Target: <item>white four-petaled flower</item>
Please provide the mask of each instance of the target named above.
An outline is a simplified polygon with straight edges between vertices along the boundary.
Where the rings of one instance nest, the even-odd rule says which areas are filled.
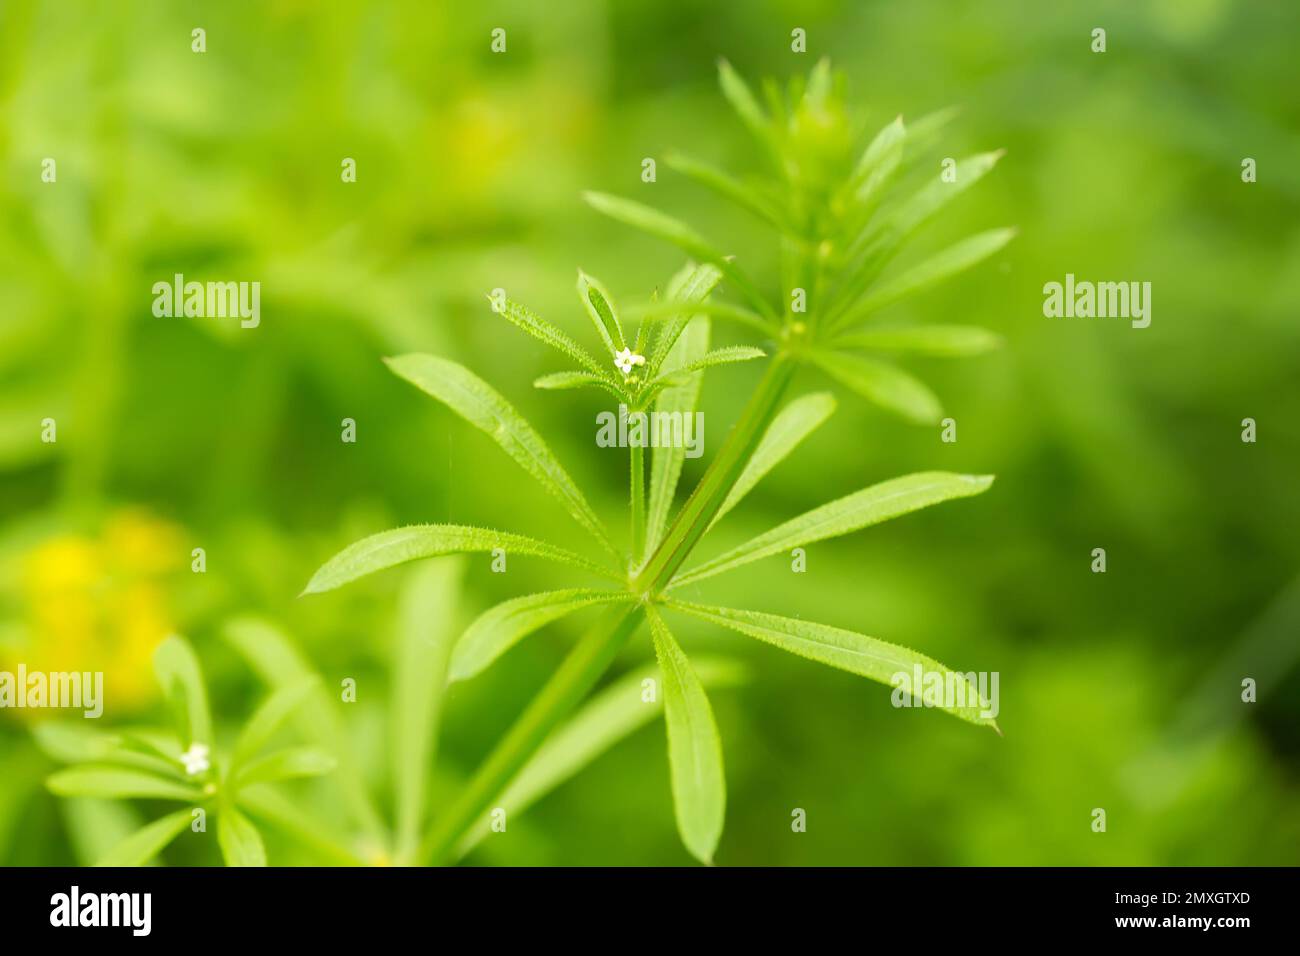
[[[615,366],[625,375],[631,374],[632,370],[634,366],[643,366],[645,363],[645,357],[632,351],[631,349],[626,348],[616,353],[615,358]]]
[[[187,775],[194,776],[209,770],[210,764],[208,758],[209,750],[208,746],[197,742],[191,745],[189,749],[179,757],[185,768]]]

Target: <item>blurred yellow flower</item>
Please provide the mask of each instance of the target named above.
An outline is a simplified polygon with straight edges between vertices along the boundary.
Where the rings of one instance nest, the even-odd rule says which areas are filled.
[[[150,658],[156,645],[175,628],[168,602],[169,576],[185,562],[181,529],[138,508],[117,510],[106,519],[97,538],[77,533],[60,533],[35,546],[23,559],[21,603],[24,609],[26,640],[0,663],[0,669],[10,669],[21,661],[31,671],[103,671],[108,707],[115,712],[134,710],[153,699],[155,691]]]

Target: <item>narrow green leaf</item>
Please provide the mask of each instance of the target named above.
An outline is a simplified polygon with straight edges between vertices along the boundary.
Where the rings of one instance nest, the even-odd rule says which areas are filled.
[[[308,678],[274,691],[247,722],[241,732],[232,758],[231,773],[254,756],[267,744],[281,726],[320,684],[313,678]]]
[[[93,763],[121,765],[183,779],[180,763],[155,753],[144,752],[131,747],[124,736],[77,724],[52,721],[45,721],[33,726],[32,732],[42,752],[51,759],[65,764]]]
[[[571,516],[602,544],[611,555],[617,555],[600,521],[578,488],[538,433],[503,397],[484,381],[459,364],[432,355],[410,354],[385,360],[389,367],[398,375],[445,404],[468,422],[486,433],[542,486],[565,505]]]
[[[684,440],[653,448],[647,513],[646,554],[652,554],[657,547],[667,524],[683,465],[686,448]],[[696,410],[703,378],[703,372],[689,374],[681,381],[664,389],[656,399],[655,412],[671,417],[662,420],[682,422],[684,429]],[[664,371],[671,373],[696,360],[707,352],[711,331],[709,318],[701,316],[687,326],[685,332],[677,341],[664,362]]]
[[[675,371],[663,374],[657,378],[654,382],[675,381],[688,374],[715,366],[749,361],[765,357],[766,353],[762,349],[746,346],[730,346],[713,350],[696,360]]]
[[[647,375],[653,377],[663,369],[668,358],[688,324],[699,314],[698,306],[703,304],[721,279],[721,272],[714,266],[689,264],[672,277],[668,286],[667,300],[676,310],[670,321],[661,326],[654,348],[649,357]]]
[[[861,204],[869,205],[879,198],[882,189],[897,169],[902,158],[905,133],[903,119],[900,115],[878,133],[865,150],[850,180],[855,199]]]
[[[837,337],[831,344],[836,349],[860,349],[939,357],[967,357],[986,353],[1002,346],[1003,340],[1001,336],[985,328],[970,326],[915,326],[911,327],[877,327]]]
[[[594,374],[607,373],[605,366],[598,362],[582,346],[561,330],[521,305],[508,299],[500,313],[513,324],[544,343],[562,352],[586,367]]]
[[[81,796],[111,798],[149,798],[196,801],[202,798],[198,788],[184,784],[176,780],[140,770],[106,766],[83,765],[64,769],[53,774],[45,781],[50,791],[60,796]]]
[[[671,152],[664,159],[668,166],[728,199],[757,217],[779,229],[784,229],[784,217],[780,209],[754,189],[748,187],[719,168],[676,152]]]
[[[609,295],[599,282],[579,269],[577,285],[579,296],[588,314],[608,349],[611,360],[614,354],[627,348],[624,333]]]
[[[945,205],[983,177],[996,163],[1004,151],[995,151],[960,160],[955,167],[955,181],[947,182],[938,173],[915,193],[895,206],[886,214],[873,218],[847,249],[843,268],[832,297],[834,304],[828,314],[828,327],[833,329],[843,324],[843,313],[854,305],[915,230]]]
[[[254,784],[275,782],[283,780],[324,775],[333,772],[337,767],[337,761],[327,750],[317,747],[290,747],[264,756],[250,762],[243,767],[235,778],[237,787],[242,788]]]
[[[436,561],[413,569],[404,582],[399,610],[392,680],[393,688],[390,733],[398,855],[405,860],[416,849],[426,816],[426,783],[436,750],[450,657],[459,632],[458,607],[464,560]]]
[[[59,810],[63,820],[69,845],[79,866],[90,866],[145,824],[145,818],[129,803],[122,800],[87,797],[70,797],[59,800]]]
[[[723,828],[725,816],[725,782],[721,742],[708,699],[688,660],[657,612],[652,607],[647,610],[657,658],[661,672],[675,813],[680,836],[690,853],[705,864],[711,864]]]
[[[130,761],[131,765],[147,769],[164,776],[171,776],[187,782],[191,779],[185,772],[180,756],[184,749],[179,738],[174,731],[162,731],[138,727],[129,727],[122,730],[122,749],[144,758],[148,765],[140,761]],[[116,759],[105,759],[104,763],[118,763]]]
[[[218,842],[226,865],[233,867],[265,867],[267,863],[265,847],[260,834],[254,825],[245,816],[232,806],[223,806],[218,813],[217,828]]]
[[[242,789],[239,794],[239,805],[249,813],[339,863],[348,866],[362,866],[377,862],[373,859],[362,859],[351,847],[348,839],[333,830],[329,824],[314,817],[304,810],[300,803],[291,801],[282,796],[272,785],[260,784]],[[383,853],[380,842],[371,841],[376,856]]]
[[[774,77],[768,76],[762,79],[763,96],[770,118],[768,124],[772,130],[774,143],[778,134],[789,127],[792,119],[786,100],[786,92]],[[790,81],[791,103],[797,101],[797,92],[796,88],[799,78],[795,77]]]
[[[968,675],[954,672],[931,658],[911,650],[851,631],[806,621],[746,610],[706,606],[671,600],[666,604],[670,608],[726,627],[803,657],[894,687],[911,687],[917,666],[923,675],[938,674],[945,684],[951,683],[956,692],[950,701],[943,698],[935,699],[936,707],[973,724],[997,727],[994,718],[983,715],[990,710]]]
[[[498,801],[512,815],[521,813],[538,800],[575,775],[618,742],[649,723],[663,712],[662,695],[649,702],[643,699],[644,680],[657,676],[655,668],[640,668],[621,677],[591,698],[570,720],[554,732],[509,785]],[[737,662],[723,658],[697,658],[694,662],[696,674],[707,688],[735,687],[746,679],[746,671]],[[463,856],[490,832],[488,823],[483,821],[470,830],[458,847],[458,855]]]
[[[533,384],[536,388],[547,390],[563,390],[590,387],[599,388],[619,400],[625,400],[625,394],[605,376],[579,371],[563,371],[542,376],[536,379]]]
[[[502,602],[485,612],[474,621],[455,645],[449,669],[449,681],[465,680],[477,675],[524,637],[535,632],[547,624],[586,607],[634,600],[629,592],[568,589],[527,595]]]
[[[959,115],[960,111],[957,107],[946,107],[924,115],[919,119],[908,124],[906,136],[906,148],[909,155],[921,154],[938,139],[939,135],[949,123]]]
[[[691,227],[679,220],[645,204],[604,193],[586,191],[583,198],[596,210],[616,220],[676,245],[695,258],[715,264],[721,268],[728,258]]]
[[[942,418],[942,407],[938,399],[924,383],[893,365],[854,355],[819,350],[809,354],[813,361],[833,378],[870,401],[916,424],[935,424]]]
[[[139,829],[117,844],[94,864],[98,867],[136,867],[148,864],[190,824],[193,810],[187,808],[167,815]]]
[[[121,745],[121,737],[94,728],[85,726],[83,722],[74,723],[55,721],[43,721],[32,726],[32,734],[40,750],[50,759],[63,763],[79,763],[101,759]]]
[[[363,772],[336,709],[334,694],[327,693],[317,673],[284,633],[264,620],[246,617],[233,619],[224,627],[223,636],[243,657],[269,688],[284,688],[315,679],[316,685],[294,715],[299,731],[306,737],[327,748],[339,763],[340,771],[333,779],[340,790],[349,813],[371,843],[377,845],[387,841],[386,829],[364,784]]]
[[[980,494],[991,486],[994,476],[977,476],[940,472],[924,472],[893,479],[866,488],[805,513],[686,573],[672,583],[672,587],[679,587],[793,548],[854,532],[941,502]]]
[[[447,525],[413,525],[372,535],[348,546],[328,561],[315,573],[303,593],[308,594],[330,591],[366,575],[414,560],[458,553],[488,552],[501,547],[509,554],[535,556],[565,564],[605,577],[620,580],[615,573],[571,552],[525,536],[465,526]]]
[[[775,156],[776,150],[771,123],[759,105],[748,85],[725,59],[720,59],[718,64],[720,88],[724,96],[733,108],[745,126],[758,141]]]
[[[805,438],[815,430],[834,412],[837,402],[829,392],[807,394],[792,401],[781,411],[769,426],[753,455],[710,524],[710,528],[738,504],[766,474],[787,457]]]
[[[616,220],[676,246],[695,258],[716,266],[732,280],[738,290],[766,317],[775,318],[772,310],[751,279],[726,256],[691,227],[679,220],[644,204],[603,193],[587,192],[583,196],[594,209]]]
[[[182,638],[173,635],[162,642],[154,652],[154,669],[174,717],[178,723],[178,734],[185,749],[195,742],[211,746],[213,742],[212,726],[206,691],[199,663],[189,643]]]
[[[900,235],[907,235],[937,212],[941,208],[978,181],[994,167],[1006,151],[998,150],[968,157],[957,162],[954,171],[955,180],[951,182],[944,181],[941,173],[936,173],[930,181],[896,209],[890,217],[890,228]]]
[[[960,241],[879,286],[849,309],[842,320],[837,321],[837,325],[847,326],[888,305],[927,289],[980,262],[1002,249],[1016,234],[1016,229],[1004,228],[984,232]]]

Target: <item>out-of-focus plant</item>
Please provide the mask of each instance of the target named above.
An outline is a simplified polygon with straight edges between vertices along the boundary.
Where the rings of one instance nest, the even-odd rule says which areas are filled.
[[[0,601],[13,603],[15,611],[0,644],[0,670],[22,661],[31,669],[54,671],[89,670],[114,674],[114,706],[132,712],[151,702],[157,692],[147,676],[149,656],[174,627],[174,575],[182,564],[182,528],[141,508],[119,508],[110,512],[98,529],[63,528],[42,537],[28,551],[0,562],[0,568],[13,571],[0,586]],[[16,709],[13,716],[33,716],[32,712]]]
[[[84,723],[42,723],[33,730],[46,754],[72,765],[49,776],[48,788],[62,797],[178,801],[186,806],[131,833],[98,861],[100,865],[132,866],[147,863],[201,818],[200,832],[207,832],[207,814],[215,812],[217,842],[224,861],[231,866],[266,866],[264,839],[247,814],[263,817],[293,830],[297,810],[272,786],[279,782],[331,773],[336,760],[321,748],[306,746],[268,748],[283,725],[312,690],[312,681],[300,681],[276,690],[243,725],[232,748],[219,755],[201,665],[188,642],[174,635],[160,644],[154,655],[155,670],[173,719],[171,730],[143,727],[107,732],[86,728]]]
[[[974,356],[997,347],[1001,338],[989,330],[968,326],[867,326],[878,311],[927,289],[993,255],[1011,240],[1015,229],[998,228],[971,236],[882,281],[886,268],[930,219],[995,166],[1002,151],[977,154],[940,168],[913,192],[895,188],[903,174],[914,167],[955,113],[948,109],[922,118],[909,129],[900,116],[879,131],[854,162],[852,130],[839,82],[823,59],[804,82],[797,78],[784,94],[769,83],[766,112],[747,85],[724,60],[720,65],[721,89],[760,148],[772,171],[747,183],[698,159],[674,152],[666,160],[671,167],[740,206],[777,233],[782,251],[781,295],[774,304],[742,268],[689,225],[644,204],[600,193],[587,193],[587,201],[603,214],[676,245],[694,258],[720,268],[743,302],[709,305],[704,311],[772,337],[778,343],[778,357],[815,365],[861,396],[920,425],[939,422],[941,402],[924,383],[890,363],[864,355]],[[641,310],[651,318],[671,312],[670,304]]]
[[[821,506],[683,574],[681,567],[710,527],[831,414],[833,400],[813,394],[780,406],[795,369],[809,362],[873,401],[918,423],[938,421],[940,404],[927,387],[900,369],[856,354],[862,350],[954,354],[982,351],[997,340],[990,333],[951,328],[857,331],[869,314],[978,262],[1007,242],[1009,229],[978,235],[887,281],[876,281],[890,260],[921,224],[994,165],[997,153],[974,157],[908,195],[896,197],[887,189],[915,147],[938,128],[944,115],[924,121],[909,134],[898,119],[881,131],[854,162],[849,123],[829,67],[824,61],[783,96],[770,87],[768,113],[725,62],[721,69],[722,90],[773,162],[776,179],[752,189],[700,163],[678,157],[674,164],[773,224],[781,235],[784,288],[775,306],[742,269],[682,222],[640,204],[600,194],[587,196],[596,209],[677,245],[696,260],[670,281],[665,298],[645,311],[658,327],[653,337],[644,324],[629,337],[610,296],[591,278],[580,276],[579,294],[608,354],[601,363],[560,329],[513,302],[493,303],[515,325],[578,362],[582,369],[541,378],[539,388],[594,386],[630,407],[693,416],[706,366],[759,356],[752,348],[708,352],[709,318],[733,319],[770,337],[772,360],[729,436],[672,522],[669,518],[685,452],[682,443],[655,448],[647,497],[643,449],[630,448],[630,549],[621,552],[581,491],[532,426],[490,385],[459,364],[427,354],[388,359],[389,368],[483,431],[567,509],[592,544],[592,557],[520,534],[456,525],[419,525],[373,535],[343,550],[315,573],[305,593],[325,592],[373,572],[423,557],[498,549],[558,562],[614,585],[551,591],[511,599],[482,614],[451,648],[446,679],[472,678],[523,637],[586,606],[609,605],[446,811],[431,822],[415,860],[450,861],[493,801],[502,798],[558,724],[597,683],[627,639],[647,620],[660,670],[676,818],[683,843],[697,859],[711,861],[724,825],[725,785],[720,740],[702,682],[661,616],[665,609],[699,618],[800,655],[883,683],[918,666],[964,687],[963,703],[943,708],[972,723],[997,727],[967,678],[914,651],[837,627],[750,610],[699,605],[674,598],[673,589],[796,547],[849,533],[931,505],[984,492],[993,478],[928,471],[886,481]],[[710,295],[725,278],[745,304],[713,303]]]

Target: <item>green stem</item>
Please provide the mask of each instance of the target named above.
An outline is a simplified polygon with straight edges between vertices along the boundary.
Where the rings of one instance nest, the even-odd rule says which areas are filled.
[[[634,444],[630,447],[631,513],[631,551],[633,566],[640,563],[644,555],[646,523],[645,518],[645,470],[644,463],[645,453],[643,447]]]
[[[639,626],[641,618],[634,605],[625,604],[610,609],[596,621],[482,765],[445,814],[439,818],[422,844],[418,859],[436,863],[446,862],[463,834],[523,767],[555,727],[586,695],[601,677],[624,643]]]
[[[435,863],[447,862],[465,831],[514,778],[559,723],[594,686],[641,621],[638,605],[624,605],[612,608],[597,620],[485,761],[445,815],[439,819],[422,844],[419,859]],[[639,571],[631,585],[638,594],[655,594],[668,583],[710,524],[774,416],[782,396],[797,366],[792,356],[778,352],[729,435],[650,560]]]
[[[786,353],[778,353],[772,361],[728,437],[665,535],[655,553],[638,572],[632,583],[633,589],[640,593],[656,593],[665,587],[703,535],[740,475],[775,415],[782,396],[796,368],[794,359]]]

